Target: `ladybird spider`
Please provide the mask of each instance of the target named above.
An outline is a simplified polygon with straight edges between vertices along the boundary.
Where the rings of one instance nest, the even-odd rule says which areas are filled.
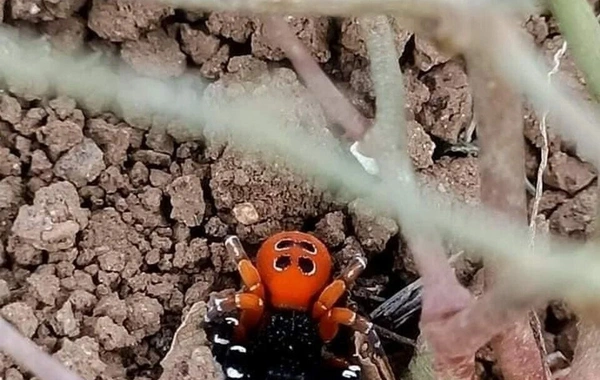
[[[329,343],[338,333],[339,325],[344,325],[367,336],[371,351],[383,356],[383,350],[371,322],[346,307],[337,307],[336,303],[366,267],[366,259],[361,255],[355,256],[352,260],[333,281],[329,283],[332,272],[332,259],[325,245],[312,235],[296,231],[284,231],[270,237],[259,247],[255,267],[236,236],[229,236],[225,242],[226,250],[234,257],[243,285],[242,292],[219,298],[210,298],[206,320],[211,325],[216,318],[239,310],[238,317],[227,317],[212,338],[214,357],[221,365],[227,379],[357,379],[361,377],[361,370],[359,366],[342,359],[325,360],[322,355],[324,344]]]

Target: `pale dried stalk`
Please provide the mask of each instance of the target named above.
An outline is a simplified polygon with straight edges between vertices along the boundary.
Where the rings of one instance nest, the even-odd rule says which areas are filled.
[[[43,351],[34,343],[22,335],[8,322],[4,318],[0,318],[0,350],[12,357],[15,361],[41,379],[46,380],[83,380],[79,376],[72,371],[68,369],[56,359]]]
[[[491,69],[486,57],[475,53],[469,53],[467,57],[471,83],[474,93],[474,104],[478,119],[478,136],[480,148],[479,159],[481,182],[481,197],[484,205],[507,215],[518,222],[527,222],[527,213],[525,191],[525,162],[523,134],[522,100],[514,90]],[[531,328],[527,312],[517,315],[511,327],[492,339],[492,347],[500,365],[504,378],[508,380],[548,380],[550,374],[547,368],[536,337]],[[485,282],[488,289],[496,284],[499,275],[510,269],[504,263],[490,260],[485,262]]]
[[[535,239],[537,227],[537,218],[539,211],[539,207],[543,192],[543,176],[547,166],[549,151],[549,145],[547,127],[547,118],[549,114],[549,107],[544,112],[540,121],[539,130],[542,139],[542,143],[540,155],[540,162],[537,173],[535,190],[529,226],[530,226],[531,236],[531,245],[535,244]],[[553,61],[554,65],[548,73],[548,84],[551,84],[552,76],[558,73],[562,58],[566,52],[567,48],[567,43],[565,40],[563,44],[553,57]]]

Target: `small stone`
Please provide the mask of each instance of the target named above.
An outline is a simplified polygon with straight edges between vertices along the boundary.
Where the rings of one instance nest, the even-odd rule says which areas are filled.
[[[139,162],[135,162],[135,163],[130,173],[130,178],[133,186],[138,187],[142,186],[148,183],[149,175],[149,171],[147,167],[143,163]]]
[[[257,211],[253,204],[248,202],[243,202],[245,203],[240,203],[235,205],[232,211],[235,218],[238,222],[243,224],[248,225],[256,223],[260,220],[260,216],[259,216]]]
[[[556,152],[549,158],[547,170],[544,174],[544,182],[550,186],[554,187],[567,192],[572,196],[590,184],[596,177],[592,165],[583,162],[562,152]]]
[[[102,38],[114,42],[120,42],[128,40],[138,40],[143,32],[159,28],[161,21],[165,18],[174,14],[174,9],[170,7],[160,4],[148,3],[144,0],[94,0],[88,17],[88,27],[96,33]]]
[[[127,151],[130,143],[130,139],[132,134],[129,128],[125,128],[121,125],[115,125],[108,123],[102,119],[92,119],[87,121],[87,128],[91,137],[98,145],[102,147],[105,152],[105,158],[108,164],[118,166],[122,165],[127,160]]]
[[[101,298],[96,306],[93,311],[93,316],[105,316],[110,317],[110,319],[119,324],[123,324],[123,323],[127,317],[127,305],[125,301],[120,299],[116,293],[112,293],[108,295]]]
[[[205,226],[205,230],[208,235],[212,237],[218,238],[222,238],[226,236],[228,231],[228,225],[222,221],[219,217],[213,215],[207,222]]]
[[[165,311],[157,299],[151,298],[139,293],[135,293],[126,299],[127,309],[127,320],[125,321],[125,325],[129,331],[133,334],[136,339],[140,339],[150,335],[152,335],[159,331],[161,326],[161,317]]]
[[[100,342],[106,350],[111,351],[129,346],[133,344],[133,339],[126,329],[122,326],[118,325],[106,316],[98,318],[94,327],[94,331]]]
[[[466,73],[458,62],[451,61],[435,67],[423,76],[422,80],[429,89],[431,98],[424,104],[419,121],[427,132],[443,140],[453,144],[457,143],[460,134],[471,122],[473,118],[473,100]]]
[[[205,63],[218,52],[220,45],[220,40],[214,36],[206,33],[198,29],[193,29],[187,24],[183,24],[181,30],[182,47],[183,51],[189,55],[195,63],[201,65]]]
[[[162,29],[158,29],[147,34],[139,39],[131,41],[126,41],[122,46],[121,55],[124,61],[128,63],[134,70],[143,75],[147,75],[159,78],[177,77],[183,74],[187,64],[185,55],[179,48],[178,42],[173,38],[167,35]]]
[[[171,199],[171,204],[173,208],[170,217],[183,223],[189,227],[194,227],[200,225],[203,219],[206,208],[201,182],[199,177],[195,175],[187,175],[175,179],[167,188],[167,192]]]
[[[21,172],[21,162],[18,157],[12,154],[8,148],[0,147],[0,176],[20,176]]]
[[[170,137],[164,129],[156,128],[152,128],[146,135],[146,145],[151,148],[155,151],[171,155],[174,153],[175,147],[173,139]]]
[[[14,125],[18,123],[21,119],[22,109],[21,111],[21,106],[16,98],[8,95],[0,95],[0,119],[8,122]]]
[[[38,149],[32,153],[30,171],[31,175],[40,175],[47,171],[49,171],[53,166],[49,159],[43,151]]]
[[[58,160],[54,168],[54,172],[58,177],[69,180],[79,188],[95,180],[106,167],[103,158],[103,153],[93,140],[85,138],[82,142],[71,149]]]
[[[414,166],[418,170],[427,168],[433,166],[433,160],[432,156],[436,146],[429,135],[426,133],[421,125],[415,121],[411,121],[407,123],[408,143],[408,152]]]
[[[9,322],[15,326],[19,332],[20,332],[28,338],[31,338],[35,333],[38,328],[39,322],[34,313],[33,309],[28,305],[23,302],[15,302],[5,306],[0,310],[0,314]]]
[[[10,290],[8,283],[4,280],[0,279],[0,305],[4,305],[10,298],[11,293]]]
[[[47,115],[47,113],[44,109],[39,107],[28,109],[25,115],[19,122],[14,125],[15,130],[25,136],[28,137],[34,134],[40,126],[42,122]]]
[[[37,249],[53,252],[70,248],[74,245],[76,235],[79,231],[87,226],[89,211],[81,209],[79,197],[74,186],[68,182],[58,182],[37,191],[32,206],[25,205],[21,207],[12,227],[13,234],[19,237],[23,242],[27,242]]]
[[[155,152],[150,150],[139,150],[134,153],[132,157],[134,161],[139,161],[143,163],[148,165],[152,165],[160,167],[169,167],[171,163],[171,159],[169,155],[164,153]]]
[[[30,289],[30,293],[34,295],[37,300],[49,306],[54,306],[60,289],[60,281],[55,275],[34,273],[27,279]]]
[[[83,141],[83,132],[81,126],[69,120],[62,121],[60,120],[52,120],[37,131],[37,140],[50,148],[49,149],[51,156],[56,157],[61,153],[70,149]]]
[[[415,46],[414,55],[415,63],[421,71],[426,72],[433,68],[433,67],[446,62],[452,58],[439,52],[437,48],[428,40],[418,36],[415,36]]]
[[[69,369],[75,372],[85,380],[95,380],[97,376],[105,372],[107,365],[100,359],[99,352],[100,348],[98,343],[91,337],[86,336],[73,341],[66,339],[63,340],[61,349],[53,355],[55,358]]]
[[[336,211],[325,215],[316,225],[315,231],[315,235],[329,247],[336,247],[342,244],[346,238],[344,222],[344,214],[340,211]]]
[[[579,192],[574,198],[567,200],[558,207],[551,215],[549,219],[551,231],[562,236],[568,236],[574,239],[585,239],[592,231],[592,222],[596,213],[597,203],[597,187],[590,187]]]
[[[50,323],[56,334],[60,336],[74,337],[80,334],[79,324],[78,320],[75,318],[71,302],[68,299],[63,305],[56,313]]]
[[[378,253],[384,250],[389,240],[398,233],[399,229],[395,221],[387,217],[376,214],[374,210],[369,207],[363,200],[358,199],[348,204],[348,211],[351,217],[354,230],[359,241],[367,253]]]

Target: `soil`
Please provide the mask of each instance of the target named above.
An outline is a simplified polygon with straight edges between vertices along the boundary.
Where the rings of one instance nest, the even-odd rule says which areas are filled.
[[[334,253],[337,271],[354,250],[364,250],[371,263],[349,297],[364,315],[418,277],[396,221],[375,214],[362,199],[345,200],[282,166],[271,166],[259,158],[207,137],[187,141],[157,123],[150,129],[142,123],[122,121],[110,113],[96,114],[66,96],[38,98],[4,90],[0,96],[0,313],[22,332],[87,380],[180,378],[202,373],[205,378],[219,378],[202,331],[196,331],[196,363],[186,372],[175,365],[160,367],[185,313],[197,302],[206,301],[211,293],[238,288],[239,279],[222,243],[226,234],[237,233],[252,255],[260,242],[281,229],[300,229],[316,233]],[[262,84],[272,84],[299,101],[291,120],[301,121],[328,144],[335,144],[323,113],[292,72],[281,51],[270,44],[259,19],[226,13],[196,13],[135,0],[4,0],[3,23],[45,34],[56,48],[66,52],[91,51],[119,57],[142,75],[164,78],[179,77],[188,69],[213,82],[209,89],[218,93],[232,83],[244,83],[233,91],[252,91]],[[473,102],[463,61],[440,54],[429,42],[395,25],[402,66],[406,76],[410,153],[420,178],[432,187],[474,205],[480,203],[476,136],[466,132],[473,122]],[[596,202],[596,170],[576,156],[576,148],[553,133],[550,119],[551,151],[541,208],[551,232],[582,239],[589,235]],[[338,85],[369,118],[374,115],[374,101],[365,48],[355,19],[291,18],[291,26]],[[574,315],[558,302],[545,310],[545,338],[549,353],[560,351],[568,360],[572,357],[576,334]],[[562,42],[553,19],[535,16],[526,25],[533,39],[551,58]],[[525,119],[529,180],[534,184],[540,145],[539,118],[530,111]],[[384,339],[385,346],[399,376],[412,356],[412,349]],[[7,357],[0,355],[0,378],[19,379],[32,377]],[[580,77],[568,55],[560,73],[578,91],[583,91]],[[416,317],[395,333],[415,338],[418,333]],[[483,354],[481,364],[492,377],[493,365]]]

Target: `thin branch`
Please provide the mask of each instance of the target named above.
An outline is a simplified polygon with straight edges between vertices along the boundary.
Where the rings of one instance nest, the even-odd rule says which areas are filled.
[[[467,52],[467,61],[474,98],[475,109],[478,116],[479,161],[481,181],[481,197],[483,204],[520,222],[527,222],[527,215],[525,184],[525,149],[523,137],[523,116],[522,99],[509,84],[490,69],[490,64],[486,57],[476,52]],[[516,317],[511,327],[492,339],[492,347],[498,359],[503,376],[506,380],[537,379],[550,380],[550,374],[529,322],[528,314],[524,312]],[[505,271],[510,270],[504,263],[496,260],[486,260],[485,275],[486,288],[493,287]]]
[[[8,322],[4,318],[0,318],[0,350],[9,355],[23,367],[31,372],[40,379],[49,380],[81,380],[83,379],[72,371],[68,369],[59,361],[43,351],[34,343],[22,335]]]
[[[537,218],[539,211],[539,207],[543,191],[543,176],[547,166],[549,151],[549,145],[547,129],[547,119],[549,112],[549,107],[544,112],[541,119],[539,127],[539,131],[542,138],[542,145],[540,155],[540,163],[538,168],[533,202],[530,221],[531,239],[532,246],[534,244],[537,227]],[[567,42],[565,41],[560,49],[555,54],[553,58],[554,65],[548,73],[548,83],[551,83],[552,76],[558,73],[562,58],[566,52],[567,46]]]
[[[267,35],[286,55],[307,87],[320,103],[330,120],[344,128],[346,137],[356,141],[361,140],[365,132],[370,126],[370,121],[361,114],[328,78],[305,45],[294,33],[287,22],[281,16],[266,16],[263,20],[268,31]]]
[[[591,4],[586,0],[548,0],[550,8],[554,16],[558,21],[561,32],[568,44],[574,60],[583,73],[586,80],[587,88],[592,95],[596,100],[600,100],[600,62],[600,26],[593,11]]]

